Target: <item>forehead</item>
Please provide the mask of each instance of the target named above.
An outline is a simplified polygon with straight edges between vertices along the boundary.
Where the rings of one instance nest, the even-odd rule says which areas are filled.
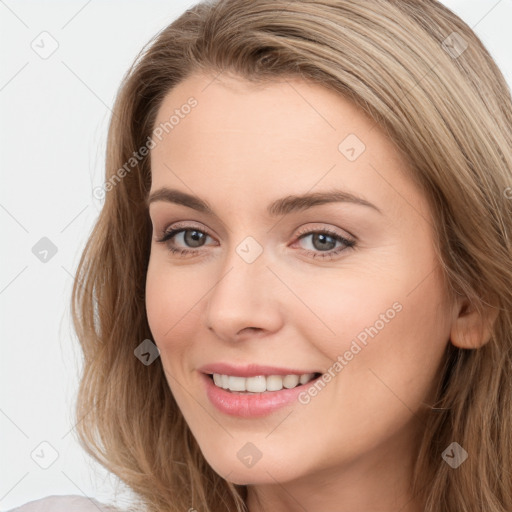
[[[155,139],[156,145],[151,152],[152,190],[164,186],[184,186],[207,198],[221,183],[226,196],[233,192],[246,197],[269,197],[292,193],[303,193],[310,190],[343,187],[378,203],[410,208],[413,203],[424,217],[429,215],[426,203],[408,176],[409,171],[406,161],[376,123],[341,95],[318,84],[313,84],[297,78],[284,78],[264,84],[255,84],[238,77],[195,74],[183,81],[166,95],[157,114],[155,128],[162,127],[161,140]],[[193,108],[183,107],[195,103]]]
[[[213,143],[219,141],[225,143],[232,141],[256,148],[250,153],[258,153],[262,147],[268,148],[267,154],[272,150],[283,149],[283,144],[298,145],[297,150],[301,147],[320,147],[324,150],[330,146],[336,150],[341,136],[346,132],[358,133],[360,138],[374,128],[374,123],[342,96],[324,87],[295,78],[284,78],[265,83],[255,83],[230,75],[212,76],[195,74],[179,84],[166,95],[159,109],[155,125],[164,127],[174,112],[178,113],[192,97],[198,104],[187,114],[173,121],[173,126],[163,135],[177,152],[180,139],[207,139]],[[378,138],[374,137],[373,150],[378,149],[374,146]],[[387,142],[381,138],[380,142]]]

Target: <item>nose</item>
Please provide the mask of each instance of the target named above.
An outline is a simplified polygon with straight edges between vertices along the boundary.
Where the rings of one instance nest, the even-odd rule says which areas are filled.
[[[245,262],[234,250],[226,259],[210,292],[206,298],[205,320],[207,328],[213,332],[219,338],[225,341],[240,341],[249,337],[259,337],[279,330],[282,324],[282,311],[280,298],[283,293],[283,287],[275,275],[267,266],[268,261],[265,256],[265,251],[252,263]]]

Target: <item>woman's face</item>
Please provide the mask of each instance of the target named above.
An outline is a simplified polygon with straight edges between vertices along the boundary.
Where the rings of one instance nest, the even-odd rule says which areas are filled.
[[[413,458],[411,449],[423,427],[422,418],[450,334],[451,314],[434,249],[433,218],[425,198],[408,176],[407,164],[380,129],[344,98],[322,87],[295,78],[257,87],[240,78],[193,75],[166,95],[154,127],[167,124],[151,153],[152,181],[149,206],[153,229],[146,298],[148,319],[172,393],[209,464],[225,479],[239,484],[269,484],[322,477],[323,484],[357,468],[368,476],[371,468],[383,467],[409,468]],[[294,389],[300,375],[309,374],[301,380],[324,375]],[[173,229],[179,230],[165,242],[157,241]],[[253,394],[235,392],[246,384]],[[216,378],[219,388],[207,374],[226,374]]]

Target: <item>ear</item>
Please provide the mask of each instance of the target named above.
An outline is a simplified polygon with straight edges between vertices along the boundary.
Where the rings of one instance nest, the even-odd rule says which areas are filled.
[[[466,298],[457,302],[454,311],[454,318],[450,334],[451,343],[458,348],[471,349],[479,348],[486,344],[490,340],[493,326],[499,312],[499,308],[484,304],[482,313],[479,312],[469,300]]]

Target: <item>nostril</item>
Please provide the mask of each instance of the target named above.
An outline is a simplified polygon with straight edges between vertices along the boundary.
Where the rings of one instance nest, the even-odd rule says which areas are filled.
[[[240,333],[244,333],[245,331],[256,332],[260,331],[262,329],[255,327],[247,327],[242,329],[236,334],[239,335]]]

